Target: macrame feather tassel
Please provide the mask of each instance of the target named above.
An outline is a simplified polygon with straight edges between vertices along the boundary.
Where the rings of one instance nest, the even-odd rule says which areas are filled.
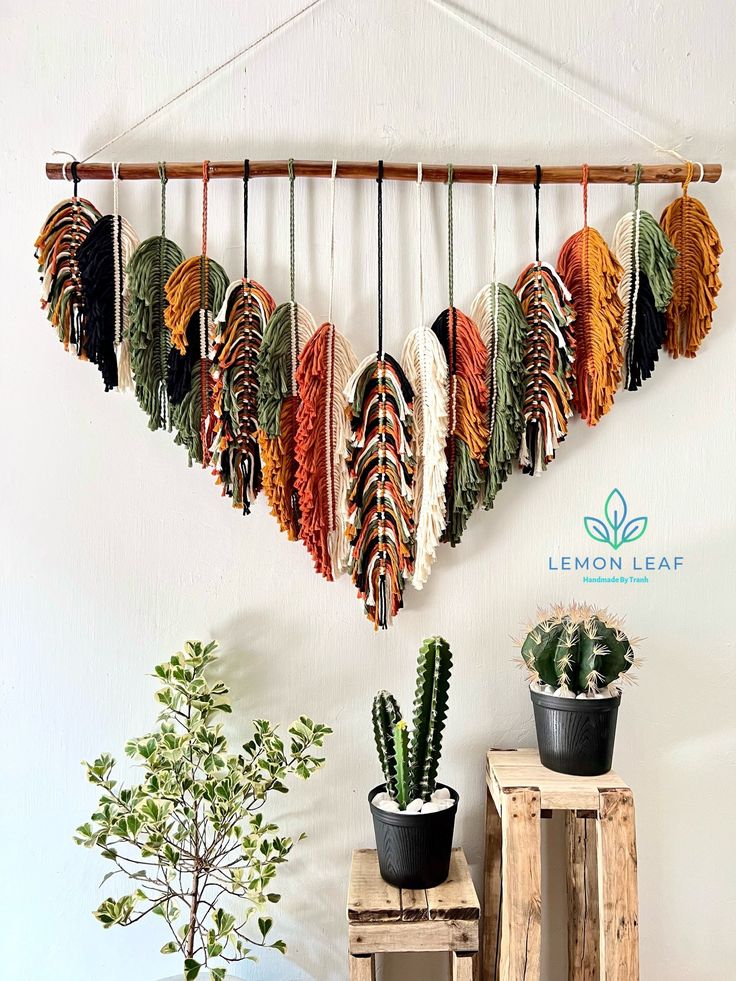
[[[563,244],[558,261],[559,272],[571,295],[576,318],[572,327],[575,355],[575,377],[573,406],[590,427],[596,425],[612,406],[621,379],[622,359],[622,323],[624,308],[617,290],[624,271],[598,231],[587,224],[587,165],[583,167],[584,227],[573,235]]]
[[[299,537],[300,509],[295,481],[296,471],[295,444],[297,425],[297,411],[300,397],[297,379],[297,370],[300,353],[316,329],[312,316],[305,308],[291,301],[277,306],[266,327],[258,356],[257,370],[259,382],[258,405],[259,434],[263,472],[263,486],[273,515],[292,541]]]
[[[488,353],[475,323],[462,312],[451,306],[436,319],[431,328],[439,340],[447,360],[449,372],[448,397],[448,435],[446,443],[447,470],[446,487],[446,525],[442,540],[450,543],[454,547],[460,542],[470,516],[477,502],[485,468],[489,434],[487,413],[488,389],[486,382],[486,369]]]
[[[60,202],[51,210],[35,243],[35,254],[42,283],[41,306],[46,311],[47,319],[55,327],[59,339],[67,350],[72,346],[80,356],[85,356],[85,301],[78,263],[78,250],[101,215],[91,202],[77,195],[77,183],[75,179],[74,196]]]
[[[449,417],[448,408],[449,378],[447,360],[443,349],[435,333],[422,326],[410,332],[404,345],[401,361],[403,369],[414,394],[412,454],[415,460],[415,470],[413,510],[416,535],[413,586],[419,590],[427,582],[446,524],[446,487],[448,463],[445,448],[447,442]]]
[[[126,268],[129,260],[138,245],[137,236],[127,221],[121,215],[105,215],[95,224],[78,251],[78,260],[86,304],[86,352],[89,359],[99,368],[106,392],[116,388],[124,390],[130,386],[131,377],[128,344],[123,344],[128,331],[128,297]]]
[[[349,540],[346,534],[347,480],[346,464],[350,431],[344,390],[356,367],[357,361],[349,343],[336,329],[332,323],[326,322],[320,326],[304,346],[297,371],[297,383],[300,399],[297,409],[297,429],[295,441],[296,474],[295,483],[300,512],[300,536],[314,561],[316,571],[330,581],[339,577],[347,567],[349,552]]]
[[[486,377],[489,394],[487,423],[489,432],[487,467],[484,471],[480,502],[485,509],[492,508],[495,497],[512,471],[514,462],[518,456],[523,425],[524,343],[527,326],[523,311],[516,295],[509,287],[501,283],[490,283],[479,291],[472,304],[471,318],[478,326],[481,339],[488,351]]]
[[[213,363],[215,432],[212,462],[214,471],[225,495],[231,497],[233,506],[248,515],[252,504],[262,488],[262,469],[258,435],[258,384],[257,361],[265,326],[275,308],[274,300],[264,287],[251,279],[241,279],[230,284],[218,317],[219,328],[215,338]]]
[[[186,258],[179,246],[166,237],[165,211],[166,185],[165,164],[159,163],[161,183],[161,230],[159,235],[144,240],[133,253],[127,268],[129,299],[128,309],[130,354],[135,394],[139,404],[148,417],[148,425],[151,430],[171,429],[167,389],[167,370],[169,354],[169,332],[165,322],[165,311],[167,304],[165,285],[174,270]]]
[[[527,323],[524,351],[525,380],[523,406],[524,424],[519,453],[520,465],[525,473],[535,475],[546,469],[555,456],[556,450],[567,434],[568,420],[572,414],[572,387],[574,353],[571,342],[570,328],[575,316],[566,287],[552,266],[537,260],[520,273],[515,290]]]
[[[666,309],[672,297],[673,285],[673,273],[677,260],[677,252],[652,215],[638,208],[638,171],[635,186],[635,208],[620,219],[614,231],[612,248],[624,272],[617,291],[624,307],[623,332],[623,358],[624,388],[635,392],[652,374],[666,336]]]
[[[213,410],[210,349],[214,323],[213,312],[221,307],[228,284],[227,274],[218,263],[204,254],[184,260],[172,273],[165,285],[166,302],[165,321],[171,336],[167,381],[172,423],[176,431],[175,442],[187,448],[190,466],[193,460],[207,466],[213,436],[214,418]]]
[[[348,460],[349,485],[347,522],[351,543],[349,567],[367,616],[378,630],[387,628],[403,604],[404,583],[413,573],[413,532],[412,483],[414,465],[411,455],[412,427],[412,394],[410,386],[398,363],[387,354],[382,357],[372,354],[361,362],[346,387],[345,395],[352,408],[352,435]]]
[[[681,356],[690,358],[695,357],[702,341],[711,329],[716,297],[722,285],[718,273],[722,244],[718,233],[703,203],[689,196],[688,188],[692,175],[692,164],[688,164],[688,176],[683,186],[683,193],[664,210],[660,220],[661,227],[678,253],[678,262],[674,273],[673,298],[667,310],[667,327],[666,348],[673,358]]]

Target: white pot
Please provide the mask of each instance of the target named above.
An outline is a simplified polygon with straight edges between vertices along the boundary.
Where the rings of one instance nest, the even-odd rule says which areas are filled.
[[[176,975],[161,979],[158,981],[185,981],[184,974],[178,974]],[[210,981],[210,975],[209,970],[205,969],[198,975],[197,981]],[[226,974],[225,981],[241,981],[243,980],[231,974]]]

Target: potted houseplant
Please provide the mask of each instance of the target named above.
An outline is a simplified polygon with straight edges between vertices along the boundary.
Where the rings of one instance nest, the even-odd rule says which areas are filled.
[[[402,888],[430,888],[447,880],[458,797],[457,791],[436,782],[448,701],[449,682],[452,664],[450,646],[439,636],[424,641],[419,652],[412,730],[411,734],[393,695],[383,690],[374,699],[372,715],[375,740],[385,782],[373,788],[369,795],[381,875],[389,883]]]
[[[312,752],[332,730],[303,716],[289,728],[288,748],[269,721],[255,720],[252,735],[239,754],[230,754],[218,717],[231,711],[226,685],[205,675],[215,659],[216,643],[190,642],[167,662],[156,667],[156,677],[164,683],[155,696],[161,708],[156,731],[127,742],[124,752],[142,768],[141,782],[126,788],[113,779],[114,760],[108,753],[85,765],[89,781],[102,791],[98,807],[88,822],[77,829],[76,842],[100,850],[113,867],[102,882],[119,875],[130,881],[130,892],[103,900],[94,914],[104,927],[127,926],[151,914],[161,917],[168,937],[160,951],[181,956],[185,981],[204,980],[208,968],[210,981],[224,981],[228,965],[250,957],[253,947],[266,946],[285,952],[285,942],[269,938],[273,921],[266,908],[281,898],[269,888],[280,864],[286,862],[294,842],[262,813],[271,793],[287,793],[287,780],[294,775],[306,779],[322,766],[324,760]]]
[[[541,762],[548,768],[562,773],[591,776],[608,772],[611,768],[618,711],[622,685],[636,661],[632,644],[622,629],[621,621],[607,612],[588,605],[553,606],[529,632],[521,647],[522,660],[528,671]]]

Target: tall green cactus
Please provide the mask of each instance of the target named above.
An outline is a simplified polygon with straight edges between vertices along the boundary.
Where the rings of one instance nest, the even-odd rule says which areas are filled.
[[[448,643],[442,637],[434,637],[424,641],[419,651],[417,674],[417,683],[414,702],[413,735],[411,749],[410,777],[412,793],[426,801],[434,791],[441,752],[442,734],[446,719],[452,658]]]
[[[620,621],[606,612],[586,605],[575,605],[568,607],[554,607],[546,615],[527,635],[521,650],[523,660],[529,671],[531,679],[574,694],[598,694],[619,682],[634,663],[633,647],[622,629]]]
[[[405,720],[400,720],[394,728],[394,736],[396,755],[396,790],[395,799],[399,805],[400,810],[405,810],[410,798],[410,789],[408,734],[407,726]]]
[[[395,727],[402,717],[401,710],[394,696],[383,689],[374,697],[372,712],[374,735],[379,758],[383,773],[387,791],[392,797],[396,798],[396,751],[394,735]]]

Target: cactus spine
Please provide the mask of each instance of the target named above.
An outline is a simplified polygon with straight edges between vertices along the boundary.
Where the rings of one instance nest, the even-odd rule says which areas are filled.
[[[446,720],[452,657],[448,643],[442,637],[434,637],[424,641],[419,651],[412,735],[410,740],[408,729],[395,698],[388,691],[381,691],[374,697],[372,713],[375,741],[388,793],[404,811],[408,802],[417,797],[428,800],[435,789],[444,726]]]
[[[531,681],[537,681],[570,694],[600,694],[607,690],[612,694],[617,693],[626,674],[635,662],[634,651],[631,643],[622,629],[621,621],[604,611],[590,606],[575,604],[569,607],[553,607],[528,634],[521,648],[523,660],[529,672]]]
[[[424,800],[428,800],[435,789],[443,732],[447,711],[450,675],[452,664],[450,647],[442,637],[434,637],[424,641],[419,653],[414,708],[411,760],[411,781],[414,792]]]
[[[394,799],[396,796],[396,753],[394,731],[397,724],[402,718],[400,707],[393,695],[386,691],[380,691],[374,698],[372,713],[375,742],[385,781],[387,791]]]
[[[408,730],[405,720],[400,720],[394,728],[395,755],[396,769],[396,791],[395,798],[401,810],[405,810],[410,799],[409,772],[409,751]]]

